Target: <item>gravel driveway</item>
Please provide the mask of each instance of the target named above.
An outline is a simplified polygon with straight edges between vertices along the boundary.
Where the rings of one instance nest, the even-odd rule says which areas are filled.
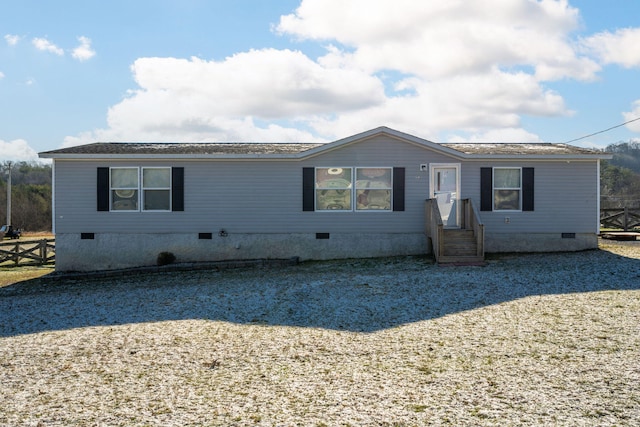
[[[573,253],[492,257],[484,267],[438,267],[426,258],[400,258],[306,263],[292,267],[165,273],[114,279],[52,281],[45,278],[0,289],[0,426],[183,426],[254,425],[258,426],[581,425],[640,425],[640,241],[625,245],[605,242],[601,250]]]

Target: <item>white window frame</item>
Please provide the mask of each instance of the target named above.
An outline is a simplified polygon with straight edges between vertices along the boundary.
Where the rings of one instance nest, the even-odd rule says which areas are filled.
[[[326,167],[314,167],[314,210],[318,212],[329,212],[338,213],[353,212],[354,210],[353,202],[354,196],[354,167],[330,166]],[[349,186],[344,188],[333,188],[329,189],[325,188],[320,188],[318,185],[318,170],[322,170],[320,169],[325,169],[329,170],[334,169],[342,169],[351,171],[351,180]],[[349,197],[350,205],[350,209],[318,209],[318,192],[323,190],[342,190],[349,191],[350,195]]]
[[[389,166],[338,166],[319,166],[314,168],[314,211],[319,212],[346,213],[344,212],[393,212],[393,167]],[[358,192],[357,181],[358,171],[364,169],[384,169],[389,171],[390,177],[390,184],[389,188],[373,189],[376,190],[388,190],[390,199],[389,209],[357,209],[357,190]],[[350,192],[350,209],[320,209],[318,206],[318,191],[327,190],[326,188],[320,188],[318,180],[318,171],[324,169],[328,170],[335,169],[351,170],[351,179],[349,187],[332,189],[330,190],[344,190]]]
[[[128,213],[140,211],[140,176],[139,167],[121,166],[115,166],[109,168],[109,208],[110,212]],[[112,175],[114,168],[115,170],[128,169],[135,169],[137,178],[137,187],[112,187]],[[128,191],[130,190],[137,191],[136,209],[114,209],[113,193],[119,191]]]
[[[459,201],[462,200],[461,187],[461,163],[429,163],[429,198],[437,198],[436,194],[439,190],[437,186],[436,169],[445,169],[450,168],[455,170],[455,177],[456,181],[455,194],[452,194],[452,199],[456,200],[454,213],[455,217],[454,224],[447,224],[446,228],[459,228],[460,226],[461,211],[462,207]]]
[[[498,167],[492,167],[492,206],[494,212],[522,212],[522,195],[523,197],[522,167],[510,166],[502,166]],[[507,190],[511,191],[518,190],[518,209],[497,209],[496,205],[495,192],[498,190]],[[519,170],[519,187],[498,187],[495,185],[496,181],[495,176],[495,170]]]
[[[173,192],[171,166],[151,166],[147,167],[131,166],[115,166],[109,168],[109,211],[112,212],[128,213],[135,212],[171,212]],[[145,190],[168,190],[169,194],[169,202],[167,210],[161,209],[144,209],[144,194]],[[169,171],[169,187],[144,187],[144,169],[165,169]],[[135,169],[137,178],[137,187],[112,187],[112,172],[115,168],[116,170],[125,169]],[[132,190],[137,192],[137,199],[136,201],[137,209],[113,209],[113,191],[125,191]]]
[[[356,212],[393,212],[393,167],[385,166],[372,167],[366,166],[368,167],[355,167],[355,174],[353,177],[353,182],[352,186],[354,187],[352,206]],[[363,190],[362,188],[358,188],[358,171],[365,169],[383,169],[388,171],[390,179],[388,188],[374,188],[369,190],[385,190],[389,191],[389,209],[358,209],[358,190]]]
[[[139,193],[140,197],[140,209],[144,212],[170,212],[172,204],[172,180],[171,167],[159,166],[152,166],[150,167],[141,167],[139,181],[140,189]],[[145,209],[144,206],[145,198],[145,194],[144,194],[146,190],[168,190],[169,194],[168,209]],[[169,187],[144,187],[144,171],[148,169],[163,169],[168,170],[169,176]]]

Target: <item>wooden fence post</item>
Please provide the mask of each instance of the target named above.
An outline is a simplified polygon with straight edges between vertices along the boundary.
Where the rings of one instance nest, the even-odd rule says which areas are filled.
[[[39,250],[40,264],[44,264],[46,262],[47,252],[47,247],[46,240],[41,240],[39,243]]]
[[[629,222],[628,217],[628,209],[626,206],[624,207],[623,228],[626,233],[628,230],[628,226]]]
[[[13,257],[14,257],[14,261],[16,266],[19,264],[20,256],[19,257],[20,249],[20,244],[16,242],[14,251],[15,253]]]

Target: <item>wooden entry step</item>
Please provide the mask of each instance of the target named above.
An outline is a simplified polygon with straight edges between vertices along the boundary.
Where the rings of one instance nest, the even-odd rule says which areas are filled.
[[[474,264],[484,262],[484,257],[478,254],[477,240],[473,230],[463,229],[444,229],[442,241],[443,245],[443,250],[440,256],[439,263],[466,264]]]

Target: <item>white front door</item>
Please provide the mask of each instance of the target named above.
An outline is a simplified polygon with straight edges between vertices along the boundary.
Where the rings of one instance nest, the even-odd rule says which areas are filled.
[[[436,199],[443,223],[445,227],[454,228],[460,227],[459,213],[460,205],[458,202],[460,193],[459,185],[460,177],[460,164],[430,164],[430,197]]]

